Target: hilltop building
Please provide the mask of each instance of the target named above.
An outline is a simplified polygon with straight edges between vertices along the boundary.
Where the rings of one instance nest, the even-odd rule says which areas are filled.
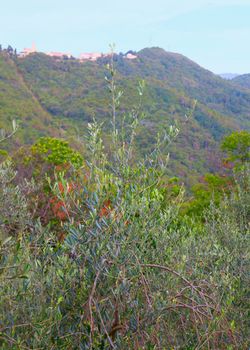
[[[82,61],[87,61],[85,60],[95,61],[99,58],[100,58],[104,56],[103,54],[98,52],[93,52],[95,53],[84,53],[80,54],[79,58],[81,62]]]
[[[110,53],[106,53],[106,54],[98,52],[90,52],[86,53],[81,53],[78,59],[80,62],[91,61],[95,61],[100,58],[108,57],[112,54]],[[47,52],[46,55],[59,59],[72,58],[74,57],[68,52],[56,52],[50,51],[52,52]],[[19,53],[19,57],[25,57],[29,55],[37,52],[36,46],[34,42],[31,48],[25,48]],[[133,51],[129,51],[125,54],[119,54],[124,58],[132,60],[137,58],[137,57]]]
[[[71,53],[55,52],[49,52],[45,54],[51,57],[60,58],[66,58],[64,57],[70,58],[72,57]]]
[[[29,54],[36,53],[37,51],[35,43],[33,43],[31,48],[24,48],[23,51],[22,50],[19,54],[20,57],[25,57],[29,55]]]
[[[79,59],[81,62],[88,61],[95,61],[99,58],[108,57],[112,54],[111,53],[107,53],[105,54],[97,52],[92,52],[94,53],[84,53],[80,54]],[[137,56],[131,53],[126,53],[128,54],[122,56],[125,58],[130,59],[132,60],[137,58]]]
[[[137,56],[131,53],[127,53],[125,57],[125,58],[130,59],[136,59],[137,57]]]

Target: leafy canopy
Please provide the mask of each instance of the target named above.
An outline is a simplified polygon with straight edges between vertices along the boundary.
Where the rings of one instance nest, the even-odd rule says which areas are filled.
[[[249,162],[250,158],[250,133],[247,131],[237,131],[225,137],[221,145],[222,150],[227,152],[228,156],[227,160],[232,162],[236,161],[240,161],[242,163]]]
[[[72,164],[74,167],[79,168],[83,163],[83,159],[81,155],[70,147],[67,141],[61,140],[56,138],[46,137],[42,137],[31,148],[33,155],[40,155],[44,161],[46,161],[55,165],[62,165],[68,163]]]

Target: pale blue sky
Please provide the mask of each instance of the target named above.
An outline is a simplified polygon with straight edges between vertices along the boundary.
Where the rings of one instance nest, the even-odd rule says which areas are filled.
[[[118,51],[139,50],[145,47],[159,46],[167,50],[181,53],[192,59],[204,67],[218,73],[230,72],[235,73],[250,73],[250,0],[125,0],[33,0],[0,0],[0,43],[4,45],[10,44],[20,50],[24,47],[29,47],[34,40],[40,51],[68,51],[75,55],[84,52],[97,51],[106,52],[110,43],[115,43]]]

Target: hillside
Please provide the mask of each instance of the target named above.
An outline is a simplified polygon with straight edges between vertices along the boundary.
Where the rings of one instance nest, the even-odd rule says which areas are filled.
[[[10,124],[13,119],[21,120],[21,125],[15,140],[17,144],[29,143],[39,136],[50,134],[53,117],[49,114],[47,110],[42,107],[39,102],[25,82],[22,75],[18,71],[18,69],[14,61],[10,59],[8,55],[2,53],[0,56],[0,128],[5,127]]]
[[[167,86],[177,89],[178,93],[184,93],[190,98],[194,98],[209,108],[214,110],[234,119],[236,114],[238,115],[237,122],[242,121],[243,125],[250,122],[250,113],[249,109],[250,101],[250,94],[235,88],[230,81],[226,81],[209,71],[204,69],[194,62],[179,54],[165,52],[165,50],[155,48],[151,49],[145,49],[140,52],[139,57],[141,58],[140,69],[145,72],[144,67],[148,67],[150,63],[150,75],[164,81]]]
[[[246,74],[238,76],[233,79],[233,82],[239,86],[250,89],[250,74]]]
[[[115,55],[114,59],[117,71],[117,84],[124,92],[120,108],[122,114],[139,101],[137,90],[138,80],[144,79],[146,83],[146,90],[143,99],[143,107],[146,115],[141,121],[138,139],[138,148],[142,154],[152,149],[156,134],[164,126],[176,120],[180,125],[181,133],[177,141],[170,149],[172,159],[170,166],[173,173],[182,176],[186,176],[191,174],[195,176],[208,171],[216,170],[220,165],[218,152],[215,152],[222,137],[234,129],[250,129],[250,91],[236,86],[233,82],[225,80],[204,69],[198,65],[180,54],[170,53],[158,48],[140,50],[137,54],[138,58],[134,60],[127,60],[121,55]],[[26,131],[34,136],[46,133],[56,133],[72,125],[77,126],[79,135],[84,135],[86,123],[91,122],[94,116],[98,121],[103,121],[108,134],[110,125],[110,97],[105,79],[107,72],[106,65],[108,58],[100,59],[95,62],[87,62],[81,63],[76,60],[56,60],[43,54],[33,54],[24,59],[11,60],[1,56],[1,115],[3,122],[18,114]],[[193,118],[187,122],[185,116],[191,109],[195,98],[198,102]],[[18,91],[13,88],[13,84],[18,86]]]

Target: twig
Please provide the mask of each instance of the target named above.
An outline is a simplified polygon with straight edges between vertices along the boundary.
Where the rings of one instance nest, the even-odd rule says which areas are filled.
[[[99,308],[95,302],[96,301],[94,301],[96,309],[100,318],[101,323],[105,333],[110,344],[113,349],[115,349],[115,346],[111,338],[110,337],[108,332],[106,328],[102,317],[100,312]]]
[[[155,264],[140,264],[141,267],[157,268],[163,270],[164,270],[171,273],[175,275],[181,279],[193,289],[200,293],[200,290],[195,286],[188,280],[179,273],[176,271],[166,266]]]
[[[94,323],[92,311],[92,306],[93,298],[96,288],[98,279],[100,275],[100,270],[99,270],[96,275],[91,292],[89,298],[88,303],[89,307],[90,319],[91,335],[92,336],[94,329]],[[91,343],[92,341],[92,337],[91,339]]]

